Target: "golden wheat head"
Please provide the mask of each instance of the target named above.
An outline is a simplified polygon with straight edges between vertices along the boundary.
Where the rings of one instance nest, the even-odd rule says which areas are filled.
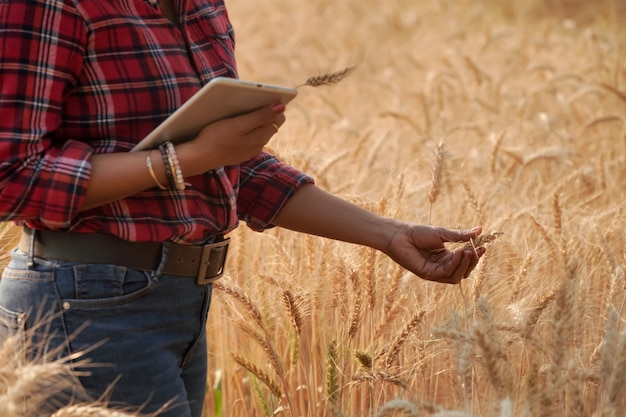
[[[297,87],[305,86],[309,86],[314,87],[337,84],[349,76],[357,68],[354,66],[350,66],[341,70],[310,77],[302,84]]]

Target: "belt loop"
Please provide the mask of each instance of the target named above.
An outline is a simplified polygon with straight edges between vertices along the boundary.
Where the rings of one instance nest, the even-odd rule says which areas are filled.
[[[29,239],[28,243],[27,266],[31,269],[34,265],[35,247],[36,235],[35,237],[36,230],[32,229],[29,228],[25,226],[24,229],[27,233],[26,233]]]
[[[161,258],[158,266],[156,270],[152,274],[152,278],[156,280],[161,276],[166,265],[169,255],[169,251],[170,247],[168,241],[165,241],[161,246]]]

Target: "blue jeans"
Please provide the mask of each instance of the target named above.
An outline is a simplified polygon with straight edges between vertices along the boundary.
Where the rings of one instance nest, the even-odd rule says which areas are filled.
[[[103,399],[109,404],[135,407],[148,414],[167,407],[159,416],[176,417],[201,417],[207,374],[206,321],[211,298],[212,286],[197,286],[195,279],[139,271],[112,265],[89,265],[36,258],[31,265],[26,253],[14,248],[11,260],[0,279],[0,346],[8,332],[22,332],[37,329],[35,346],[46,350],[33,353],[39,355],[58,352],[64,355],[86,352],[75,361],[89,360],[90,364],[78,368],[81,384],[93,399]],[[45,324],[38,323],[43,318]]]

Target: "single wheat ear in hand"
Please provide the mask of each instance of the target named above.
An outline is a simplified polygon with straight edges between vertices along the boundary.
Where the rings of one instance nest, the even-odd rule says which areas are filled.
[[[492,232],[488,233],[479,235],[476,239],[470,239],[470,241],[465,244],[465,248],[474,248],[481,246],[485,244],[493,241],[503,234],[503,232]]]
[[[309,78],[302,84],[296,87],[297,88],[304,86],[308,86],[315,87],[334,84],[338,83],[347,77],[355,70],[356,66],[349,66],[339,71],[331,72],[320,75],[314,76]]]

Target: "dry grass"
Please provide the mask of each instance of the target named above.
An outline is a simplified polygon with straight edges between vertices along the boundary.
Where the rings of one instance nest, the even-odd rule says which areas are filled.
[[[555,0],[519,2],[492,0],[424,1],[388,0],[382,8],[368,0],[267,2],[260,6],[245,1],[229,4],[237,35],[241,78],[299,86],[306,78],[355,66],[359,69],[333,85],[303,88],[287,112],[288,121],[269,145],[280,157],[316,176],[319,185],[373,211],[409,220],[461,228],[480,222],[487,232],[488,254],[462,288],[422,282],[401,270],[384,257],[369,250],[276,229],[257,235],[242,227],[235,232],[227,276],[217,285],[209,323],[209,386],[221,392],[224,416],[516,416],[620,416],[625,414],[626,332],[624,324],[626,241],[623,193],[626,176],[626,35],[626,6],[620,0]],[[216,410],[212,395],[207,395],[207,411]]]

